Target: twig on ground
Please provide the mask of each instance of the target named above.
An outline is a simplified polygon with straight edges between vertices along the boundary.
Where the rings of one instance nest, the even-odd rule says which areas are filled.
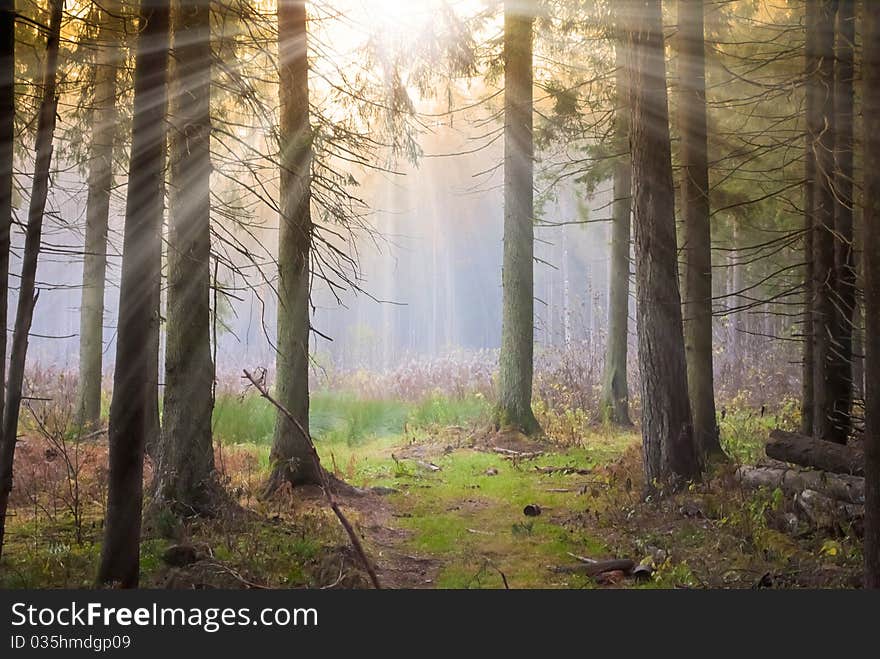
[[[217,568],[228,574],[241,583],[249,588],[253,589],[268,590],[270,587],[252,582],[246,579],[239,573],[235,570],[219,562],[212,560],[207,561],[207,564]]]
[[[513,460],[525,460],[534,459],[543,455],[543,451],[523,452],[506,449],[499,447],[492,447],[492,451],[501,455],[504,459]]]
[[[583,556],[577,555],[571,552],[565,552],[570,556],[583,563],[588,564],[593,564],[597,562],[595,559],[591,559]]]
[[[535,466],[535,470],[543,474],[549,474],[560,473],[564,475],[570,475],[574,474],[581,475],[590,475],[593,470],[566,466],[562,467],[556,466]]]

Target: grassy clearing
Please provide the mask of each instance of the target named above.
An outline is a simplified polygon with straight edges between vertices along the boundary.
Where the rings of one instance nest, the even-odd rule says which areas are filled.
[[[362,399],[352,394],[323,391],[311,395],[310,416],[310,430],[315,440],[335,444],[342,443],[355,446],[377,438],[403,434],[408,426],[425,429],[435,426],[458,425],[475,422],[487,417],[490,408],[482,396],[460,397],[432,396],[415,403],[394,400]],[[268,401],[253,395],[243,397],[230,394],[219,394],[215,404],[213,422],[215,438],[225,444],[248,444],[261,445],[271,443],[275,420],[275,410]]]

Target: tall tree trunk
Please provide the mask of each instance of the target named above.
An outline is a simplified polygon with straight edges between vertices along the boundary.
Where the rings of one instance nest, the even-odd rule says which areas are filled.
[[[649,488],[674,480],[699,478],[699,457],[694,442],[687,388],[687,379],[678,274],[674,200],[663,35],[660,0],[639,0],[632,3],[637,24],[633,33],[633,53],[631,143],[632,147],[638,338],[642,396],[642,427],[646,481]]]
[[[863,58],[862,71],[863,80],[862,109],[864,120],[864,177],[863,200],[865,299],[866,332],[865,336],[866,358],[865,376],[866,380],[865,484],[865,530],[864,534],[865,588],[880,589],[880,3],[866,2],[864,6]]]
[[[5,535],[5,524],[9,495],[12,489],[14,456],[28,345],[28,337],[38,294],[35,295],[36,272],[41,244],[42,228],[47,198],[58,100],[56,86],[61,25],[64,0],[51,0],[46,55],[43,65],[42,94],[35,141],[36,154],[22,261],[19,294],[12,343],[2,425],[3,442],[0,448],[0,556]]]
[[[616,70],[615,75],[616,97],[615,120],[615,141],[621,153],[614,164],[613,175],[613,192],[609,308],[609,318],[602,404],[603,416],[609,423],[626,426],[631,425],[628,407],[628,391],[627,368],[630,272],[630,250],[632,195],[632,165],[629,149],[629,92],[627,76],[626,36],[620,32],[615,45]]]
[[[281,121],[281,212],[279,234],[278,337],[276,363],[276,396],[281,405],[288,410],[304,429],[308,431],[309,409],[309,298],[310,252],[313,228],[310,214],[311,184],[312,134],[309,119],[307,20],[306,6],[304,0],[280,0],[278,11]],[[276,418],[274,440],[270,455],[273,471],[267,488],[271,491],[287,480],[291,484],[320,483],[321,477],[312,458],[308,440],[287,417],[279,412]]]
[[[534,17],[529,10],[535,3],[507,1],[505,5],[504,24],[504,228],[502,282],[502,332],[499,368],[499,400],[496,412],[496,426],[517,428],[527,434],[539,433],[540,428],[531,407],[533,370],[534,316],[534,287],[533,162],[534,150],[532,128],[533,118],[532,28]]]
[[[853,308],[852,329],[852,354],[851,369],[854,398],[864,400],[864,378],[865,374],[864,321],[863,301],[856,295]],[[858,254],[854,254],[854,267],[856,274],[856,291],[864,291],[863,259]],[[854,241],[854,245],[863,243],[861,233]]]
[[[802,323],[803,349],[801,413],[801,434],[812,437],[814,428],[814,400],[815,396],[814,377],[815,365],[813,327],[813,310],[816,292],[814,258],[816,167],[816,153],[813,147],[814,131],[820,119],[818,115],[821,91],[818,78],[819,59],[817,54],[818,4],[813,0],[806,2],[805,27],[805,117],[806,123],[804,185],[804,274],[803,278],[804,304]]]
[[[705,75],[704,13],[702,0],[678,0],[678,32],[680,77],[679,130],[681,137],[682,186],[682,211],[685,237],[684,326],[689,395],[692,409],[695,440],[705,455],[722,454],[715,411],[712,333],[712,272]]]
[[[117,118],[116,77],[120,53],[119,43],[124,31],[118,3],[114,0],[109,0],[99,11],[99,31],[96,45],[99,50],[95,70],[96,77],[92,113],[92,135],[86,218],[80,325],[78,410],[78,424],[85,426],[96,426],[100,421],[102,376],[104,301],[108,224],[110,199],[113,182],[113,160],[114,140]]]
[[[745,307],[749,301],[741,294],[745,287],[745,267],[741,262],[743,258],[739,250],[741,240],[738,219],[734,217],[732,225],[732,249],[728,258],[728,266],[730,270],[730,282],[731,286],[730,301],[732,308],[729,318],[731,352],[734,364],[741,364],[745,357],[744,341],[747,336],[747,328],[745,322],[747,317]]]
[[[836,288],[833,303],[836,334],[831,354],[838,380],[837,396],[834,402],[833,424],[843,442],[850,435],[852,427],[851,415],[853,391],[853,323],[856,300],[856,275],[853,250],[853,143],[854,97],[853,92],[855,27],[854,0],[838,0],[835,52],[834,118],[835,122],[834,224],[835,230],[834,254],[836,277]]]
[[[143,493],[143,462],[146,437],[152,426],[151,415],[158,393],[151,387],[156,377],[149,372],[157,366],[151,360],[151,348],[157,322],[161,269],[161,235],[164,205],[164,179],[166,138],[167,72],[169,37],[169,0],[142,0],[136,50],[132,138],[124,228],[114,385],[110,411],[109,436],[109,476],[107,510],[98,580],[99,584],[117,584],[123,587],[137,587],[139,579],[139,550]]]
[[[12,454],[14,447],[5,443],[3,433],[2,420],[4,416],[5,398],[2,383],[6,383],[6,365],[9,263],[10,257],[10,235],[12,223],[12,200],[14,172],[15,107],[14,96],[15,68],[15,0],[0,0],[0,513],[0,555],[2,555],[3,532],[8,495],[12,485],[11,460],[8,461],[9,470],[7,470],[7,453]]]
[[[834,131],[834,22],[838,0],[813,0],[817,2],[816,51],[818,59],[818,83],[816,89],[819,96],[816,122],[809,128],[816,160],[816,185],[813,193],[815,233],[813,241],[815,297],[813,307],[814,379],[814,435],[820,439],[842,443],[847,440],[846,430],[837,423],[837,408],[844,388],[839,361],[836,357],[838,330],[835,311],[837,284],[837,274],[835,268],[835,203],[833,187],[835,138]]]
[[[156,500],[180,513],[209,512],[215,504],[214,462],[211,425],[214,377],[210,330],[210,222],[211,132],[210,109],[211,73],[210,4],[208,0],[177,0],[172,13],[173,46],[171,52],[170,83],[170,137],[169,228],[167,252],[168,269],[163,420],[156,478]]]

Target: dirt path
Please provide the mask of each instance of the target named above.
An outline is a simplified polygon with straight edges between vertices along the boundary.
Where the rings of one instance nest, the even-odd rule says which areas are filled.
[[[401,528],[397,522],[405,513],[399,512],[390,502],[388,496],[371,493],[361,497],[350,497],[345,500],[345,509],[356,511],[358,516],[358,527],[364,535],[368,553],[375,563],[377,575],[383,588],[394,589],[427,589],[436,587],[437,578],[443,563],[435,557],[416,555],[408,546],[414,535],[411,530]]]
[[[584,450],[549,454],[538,460],[531,459],[522,463],[509,459],[511,452],[538,452],[538,447],[515,438],[500,438],[507,453],[494,451],[498,436],[491,446],[481,441],[464,442],[459,435],[426,442],[387,445],[367,457],[348,478],[371,492],[366,496],[345,498],[345,507],[353,513],[384,588],[555,588],[578,587],[583,581],[576,575],[560,573],[553,568],[573,562],[569,552],[581,555],[603,555],[604,545],[567,524],[570,512],[582,509],[585,474],[539,472],[536,466],[584,466],[589,458]],[[525,505],[538,503],[544,512],[538,517],[524,516]]]

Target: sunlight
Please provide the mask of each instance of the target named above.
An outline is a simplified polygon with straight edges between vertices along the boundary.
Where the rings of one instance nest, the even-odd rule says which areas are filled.
[[[0,368],[0,588],[350,589],[355,588],[880,588],[880,470],[880,263],[877,206],[880,184],[880,1],[830,0],[0,0],[0,312],[7,315]],[[405,617],[376,609],[385,619],[371,633],[409,629]]]

